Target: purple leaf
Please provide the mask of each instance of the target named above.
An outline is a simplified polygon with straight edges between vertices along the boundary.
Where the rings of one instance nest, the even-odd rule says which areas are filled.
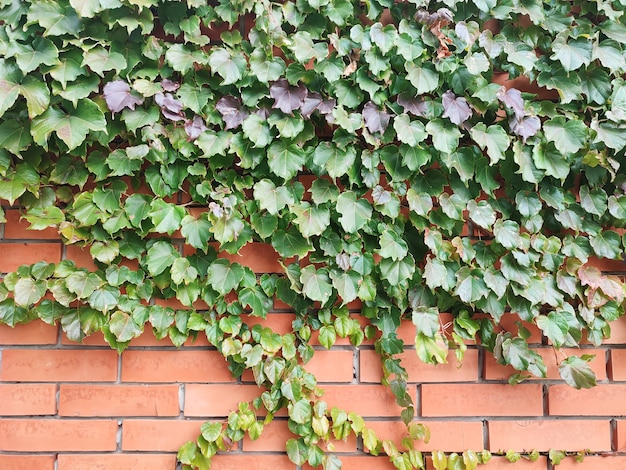
[[[222,116],[225,124],[225,130],[237,128],[245,119],[249,114],[247,110],[242,107],[242,103],[238,98],[231,96],[224,96],[218,100],[215,107]]]
[[[460,125],[472,116],[472,111],[468,104],[466,99],[462,97],[456,97],[452,91],[448,90],[444,94],[442,98],[442,102],[444,110],[443,117],[449,118],[451,122],[457,125]]]
[[[196,140],[207,128],[203,120],[200,116],[196,115],[192,120],[187,120],[184,125],[184,129],[188,136],[190,141]]]
[[[164,90],[168,92],[173,92],[177,90],[180,86],[180,84],[169,79],[166,78],[161,81],[161,85],[163,89]]]
[[[501,87],[499,91],[496,94],[497,99],[510,109],[514,110],[515,117],[519,119],[523,118],[525,114],[524,107],[524,101],[521,95],[521,91],[514,88],[506,89],[505,87]]]
[[[423,98],[412,97],[407,93],[401,93],[397,99],[397,104],[403,107],[405,111],[419,117],[426,117],[426,113],[427,109],[426,104]]]
[[[389,123],[391,115],[380,110],[373,102],[370,101],[364,105],[362,115],[368,130],[371,134],[378,132],[384,133]]]
[[[155,102],[159,105],[164,116],[169,119],[174,121],[178,121],[186,119],[182,110],[183,107],[182,102],[173,97],[173,95],[169,93],[159,93],[155,95]]]
[[[303,117],[308,118],[312,115],[313,112],[317,110],[320,114],[325,115],[331,114],[336,105],[336,100],[332,99],[324,100],[321,94],[316,92],[312,92],[307,95],[300,109],[300,111]]]
[[[537,133],[541,126],[541,120],[536,116],[530,116],[526,115],[519,119],[515,116],[511,117],[509,122],[511,131],[518,136],[522,137],[524,144],[528,138],[533,136]]]
[[[122,80],[117,80],[105,84],[103,90],[103,97],[109,109],[112,113],[119,112],[124,109],[127,108],[134,110],[136,105],[139,105],[143,103],[143,98],[134,96],[131,92],[129,84]]]
[[[270,95],[275,101],[274,105],[271,107],[279,109],[286,114],[290,114],[295,110],[301,108],[308,93],[307,88],[303,85],[295,86],[291,86],[286,79],[280,79],[272,84],[270,87]]]

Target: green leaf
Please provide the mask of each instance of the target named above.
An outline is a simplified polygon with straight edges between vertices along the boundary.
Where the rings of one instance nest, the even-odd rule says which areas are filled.
[[[342,300],[342,305],[345,305],[351,302],[357,298],[359,293],[359,288],[362,282],[361,276],[355,271],[351,270],[346,272],[342,271],[339,272],[331,271],[330,276],[332,280],[333,287],[336,289]],[[342,335],[340,336],[344,337],[347,335]]]
[[[370,37],[373,43],[377,45],[383,54],[387,54],[394,47],[396,39],[398,35],[395,26],[390,24],[385,26],[378,22],[372,25],[370,29]]]
[[[412,147],[414,147],[425,139],[427,136],[424,126],[419,120],[411,121],[407,114],[402,114],[395,118],[393,126],[396,131],[397,136],[400,141]]]
[[[615,259],[620,259],[623,252],[621,245],[621,240],[619,235],[617,232],[610,230],[605,230],[589,237],[589,241],[596,255],[602,258]]]
[[[461,133],[457,126],[441,119],[436,119],[428,122],[426,126],[426,130],[432,139],[433,145],[437,150],[446,154],[451,154],[457,149],[461,135]]]
[[[477,269],[473,269],[473,270],[466,266],[464,266],[456,272],[457,285],[454,293],[465,303],[473,303],[485,297],[489,294],[489,290],[482,277],[482,272]]]
[[[432,65],[424,63],[421,67],[416,66],[413,62],[408,62],[405,64],[407,72],[406,77],[416,89],[418,95],[429,93],[435,90],[439,87],[439,76]]]
[[[103,284],[103,280],[98,275],[84,271],[76,271],[67,276],[66,284],[69,291],[77,295],[78,299],[86,299],[98,288]]]
[[[313,248],[309,241],[303,237],[301,233],[294,227],[291,227],[287,230],[277,230],[271,240],[272,245],[279,255],[285,258],[289,258],[294,256],[305,257]]]
[[[53,66],[57,64],[58,60],[58,50],[54,43],[48,39],[43,37],[37,37],[27,46],[25,46],[15,55],[17,64],[21,71],[25,74],[27,74],[33,71],[43,64],[49,66]]]
[[[565,71],[568,72],[578,69],[584,65],[588,66],[591,62],[592,48],[592,44],[590,40],[584,37],[568,41],[569,31],[568,29],[557,35],[552,44],[552,49],[553,53],[549,58],[560,61]]]
[[[20,306],[16,306],[12,299],[6,299],[0,303],[0,322],[12,327],[19,323],[26,321],[28,318],[28,309]]]
[[[63,5],[55,2],[34,2],[29,9],[27,18],[30,23],[37,23],[45,30],[43,36],[62,36],[68,34],[75,36],[82,29],[80,21],[74,10],[68,6]]]
[[[569,327],[567,320],[565,317],[557,312],[552,312],[547,315],[541,315],[536,318],[535,321],[537,325],[542,331],[545,336],[549,339],[556,348],[560,348],[565,342]]]
[[[210,232],[211,224],[205,215],[203,213],[197,218],[191,215],[184,216],[181,221],[181,232],[189,245],[197,249],[206,250],[210,236]]]
[[[184,283],[186,285],[196,280],[198,276],[198,272],[195,267],[191,266],[189,260],[181,257],[176,259],[172,264],[171,269],[171,274],[172,280],[175,284],[179,285]]]
[[[148,271],[152,276],[156,276],[162,273],[173,264],[173,262],[181,256],[172,245],[173,244],[163,241],[156,241],[148,250],[145,260]]]
[[[302,399],[299,400],[294,403],[289,405],[289,413],[290,419],[299,424],[307,423],[311,419],[312,415],[312,408],[310,403],[308,399]]]
[[[213,289],[219,293],[224,295],[227,294],[238,287],[244,275],[244,270],[242,266],[236,263],[231,263],[225,259],[219,259],[210,264],[207,273],[207,280]]]
[[[22,152],[28,148],[32,142],[32,138],[29,132],[29,126],[26,124],[18,120],[5,120],[0,126],[0,148],[4,148],[15,155],[21,157]]]
[[[283,75],[285,68],[285,63],[282,58],[276,57],[268,58],[262,49],[255,49],[250,56],[250,69],[260,82],[265,83],[278,80]]]
[[[169,46],[165,54],[165,61],[176,71],[185,74],[194,68],[194,64],[198,64],[203,65],[208,63],[206,56],[201,50],[190,50],[186,45],[180,44],[174,44]]]
[[[26,307],[38,303],[47,291],[46,283],[41,281],[36,281],[30,278],[21,278],[16,283],[14,291],[14,298],[16,305]]]
[[[294,222],[304,237],[309,238],[312,236],[320,236],[330,224],[330,213],[328,209],[324,207],[313,206],[307,202],[301,202],[298,204],[291,207],[291,212],[296,215]]]
[[[294,464],[298,465],[302,465],[306,463],[308,454],[308,448],[306,444],[300,439],[292,439],[287,440],[286,447],[287,454],[289,458]]]
[[[351,191],[345,191],[338,196],[336,208],[338,213],[340,214],[339,221],[346,232],[355,233],[363,227],[368,222],[372,215],[372,207],[365,199],[359,198],[358,200],[355,193]]]
[[[477,202],[473,199],[467,202],[467,209],[470,217],[476,224],[485,229],[490,230],[496,219],[496,214],[489,201],[482,200]]]
[[[246,68],[246,60],[241,54],[231,55],[229,51],[223,48],[214,48],[208,59],[208,63],[211,69],[219,74],[223,79],[222,85],[227,85],[236,83],[241,79]]]
[[[415,270],[415,262],[411,254],[400,260],[394,260],[387,258],[382,259],[379,265],[383,279],[393,286],[396,286],[412,277]]]
[[[561,362],[558,367],[561,378],[569,385],[577,389],[586,388],[593,388],[596,384],[596,377],[587,360],[575,356],[571,356]]]
[[[17,67],[11,63],[7,63],[4,59],[0,59],[0,118],[9,109],[13,106],[19,95],[20,91],[20,87],[19,83],[20,79],[20,74]]]
[[[278,215],[281,210],[286,206],[295,202],[292,193],[284,186],[279,186],[278,189],[270,179],[263,179],[254,184],[254,199],[258,202],[261,209],[266,210],[273,215]]]
[[[433,337],[436,333],[440,331],[441,326],[439,312],[436,307],[426,307],[420,306],[412,310],[412,321],[416,328],[416,333],[424,335],[428,337]]]
[[[272,140],[270,129],[267,120],[256,114],[251,114],[243,122],[242,127],[245,137],[253,143],[256,148],[266,147]],[[286,146],[284,142],[280,141],[275,144],[279,144]],[[268,157],[270,156],[268,149]]]
[[[321,268],[320,270],[316,270],[314,266],[309,265],[301,269],[300,280],[302,284],[302,293],[312,300],[321,302],[323,306],[328,301],[333,291],[327,268]]]
[[[82,58],[82,53],[78,50],[73,49],[62,54],[59,58],[59,62],[49,70],[49,74],[60,83],[63,89],[66,89],[68,83],[76,80],[80,76],[86,75],[87,71],[81,66]],[[100,0],[93,0],[98,2]]]
[[[104,77],[106,71],[114,70],[119,73],[127,67],[127,62],[125,58],[122,54],[115,52],[111,52],[103,47],[95,47],[85,52],[83,56],[82,67],[87,66],[95,73],[101,77]]]
[[[510,144],[510,138],[502,127],[498,125],[492,125],[488,127],[483,123],[477,123],[470,131],[471,136],[482,149],[487,150],[487,154],[490,159],[491,165],[495,165],[499,161],[505,159],[505,153]]]
[[[51,133],[54,132],[68,147],[71,150],[81,145],[90,131],[102,131],[106,130],[106,121],[102,112],[94,102],[87,100],[80,100],[76,108],[67,113],[57,108],[48,107],[43,114],[32,120],[31,133],[36,143],[47,149],[47,142]]]
[[[313,152],[313,163],[321,167],[325,168],[331,178],[338,178],[347,174],[354,164],[356,157],[356,150],[352,147],[342,148],[330,142],[321,142]]]
[[[300,171],[305,162],[306,156],[304,151],[295,144],[288,144],[283,141],[276,141],[269,146],[268,151],[268,163],[271,171],[276,175],[288,181],[295,176],[298,171]]]
[[[154,199],[150,206],[150,211],[149,215],[154,225],[154,231],[157,232],[166,233],[170,235],[180,228],[181,222],[186,215],[186,211],[184,207],[174,204],[165,202],[161,199]]]
[[[587,139],[588,130],[582,121],[575,119],[569,119],[567,120],[563,117],[556,117],[544,123],[544,132],[548,141],[552,141],[560,152],[565,153],[574,153],[584,147]]]
[[[92,18],[103,9],[100,0],[69,0],[70,5],[74,8],[80,17],[85,18]]]
[[[546,367],[542,357],[534,351],[529,349],[526,341],[521,338],[508,338],[502,344],[502,354],[507,363],[511,365],[516,369],[522,371],[526,370],[538,377],[546,377]]]
[[[0,179],[0,198],[8,200],[11,205],[23,194],[27,191],[37,195],[39,192],[40,177],[33,167],[25,163],[21,163],[15,166],[15,172],[8,172],[5,178]]]
[[[65,220],[64,213],[58,207],[50,206],[42,208],[36,207],[29,209],[24,217],[31,225],[30,229],[35,230],[43,230],[51,226],[57,226]]]

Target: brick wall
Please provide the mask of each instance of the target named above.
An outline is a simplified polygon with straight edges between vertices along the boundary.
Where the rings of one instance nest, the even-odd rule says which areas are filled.
[[[196,437],[203,420],[224,418],[238,401],[254,399],[260,392],[249,374],[240,382],[232,379],[220,354],[200,339],[178,350],[167,341],[156,341],[150,332],[136,339],[121,356],[110,349],[100,335],[90,336],[80,346],[67,340],[57,327],[37,322],[12,328],[0,325],[0,470],[76,470],[175,469],[176,451],[181,444]],[[511,370],[499,365],[475,345],[470,344],[461,368],[451,353],[448,364],[436,367],[420,363],[412,349],[414,331],[410,324],[404,325],[399,333],[408,345],[402,359],[410,374],[410,392],[417,403],[416,419],[427,424],[432,432],[432,441],[421,446],[422,450],[538,450],[544,452],[551,448],[575,451],[587,449],[597,454],[579,464],[569,457],[557,469],[561,470],[620,470],[626,467],[626,320],[613,324],[613,336],[601,349],[590,345],[568,353],[597,355],[593,365],[600,384],[592,390],[577,391],[559,382],[554,351],[541,343],[539,331],[530,327],[533,341],[548,365],[548,378],[511,386],[505,382]],[[317,353],[308,366],[321,382],[327,403],[360,412],[380,437],[400,440],[404,428],[399,420],[400,410],[389,391],[380,384],[380,363],[371,343],[355,348],[341,339],[329,352],[317,345]],[[73,258],[81,267],[94,268],[87,250],[60,244],[54,230],[27,231],[16,210],[9,210],[0,241],[0,272],[12,271],[22,264],[45,260],[51,263]],[[284,443],[289,437],[285,416],[279,416],[256,442],[244,439],[233,452],[216,457],[214,469],[295,469],[284,454]],[[346,469],[392,469],[386,458],[365,456],[356,440],[336,444]],[[236,260],[264,272],[277,268],[271,250],[255,245]],[[489,469],[551,469],[545,455],[536,462],[522,462],[512,465],[500,456],[487,465]],[[288,330],[293,316],[281,304],[265,323],[281,333]]]

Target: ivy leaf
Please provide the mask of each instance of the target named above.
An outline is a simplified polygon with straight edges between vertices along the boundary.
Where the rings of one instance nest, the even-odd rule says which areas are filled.
[[[521,118],[513,117],[509,121],[510,128],[513,133],[518,136],[522,137],[523,142],[526,143],[527,139],[536,135],[541,127],[541,120],[536,116],[532,116],[528,115]]]
[[[452,91],[448,90],[444,94],[442,98],[442,103],[444,110],[443,117],[448,119],[455,124],[460,126],[464,122],[471,117],[473,113],[466,100],[464,97],[457,97]]]
[[[103,92],[103,97],[110,111],[113,113],[119,112],[126,108],[134,110],[136,105],[141,105],[143,102],[143,98],[135,96],[131,92],[130,86],[124,80],[115,80],[104,85]]]
[[[289,258],[294,256],[305,257],[313,248],[311,244],[302,235],[295,227],[291,227],[287,230],[277,230],[272,238],[271,243],[273,247],[280,256],[284,258]]]
[[[190,50],[185,44],[174,44],[169,46],[165,54],[165,61],[176,71],[185,74],[194,68],[195,64],[205,65],[207,62],[206,54],[199,50]]]
[[[381,52],[386,55],[394,46],[398,35],[394,25],[387,25],[383,26],[379,21],[371,26],[370,31],[370,37],[373,43],[377,45]]]
[[[589,365],[587,359],[574,356],[571,356],[560,363],[558,368],[561,378],[569,385],[577,389],[586,388],[593,388],[596,384],[596,378],[595,374]]]
[[[524,105],[524,101],[521,95],[520,90],[513,88],[506,89],[504,86],[500,88],[496,94],[497,99],[503,103],[507,107],[513,110],[516,118],[519,119],[523,118],[525,114]]]
[[[249,115],[248,111],[242,107],[241,101],[237,98],[232,96],[224,96],[218,100],[215,106],[219,113],[221,114],[225,124],[225,130],[237,128]]]
[[[301,84],[297,86],[291,86],[287,80],[283,78],[272,83],[270,87],[270,96],[275,100],[271,108],[279,109],[286,114],[292,114],[293,111],[301,108],[308,93],[307,88]]]
[[[325,207],[311,206],[308,202],[303,201],[291,208],[291,212],[296,215],[296,219],[294,221],[302,235],[307,238],[321,235],[330,224],[330,211]]]
[[[403,282],[410,279],[413,275],[415,271],[415,262],[411,254],[399,260],[395,260],[387,258],[382,259],[379,265],[381,274],[384,280],[386,280],[391,286],[398,286]]]
[[[353,166],[356,159],[356,150],[352,147],[342,148],[335,144],[330,142],[320,142],[313,152],[313,163],[321,167],[325,168],[331,178],[338,178],[343,176],[348,173]]]
[[[80,21],[76,13],[71,7],[54,2],[36,2],[30,6],[27,17],[29,23],[37,23],[45,30],[42,36],[63,36],[67,34],[75,36],[82,29]]]
[[[472,304],[485,297],[489,294],[489,290],[484,281],[480,270],[475,269],[473,270],[466,266],[464,266],[456,272],[457,285],[454,293],[464,302],[467,303]]]
[[[441,119],[434,119],[436,120],[429,121],[425,128],[428,133],[432,138],[433,145],[437,150],[446,154],[451,154],[457,149],[461,135],[461,133],[458,128],[451,126]]]
[[[185,120],[185,116],[183,112],[183,105],[181,101],[177,99],[170,93],[157,93],[155,96],[155,101],[161,109],[161,111],[165,117],[173,121],[178,121]]]
[[[245,137],[253,143],[256,148],[266,147],[273,140],[267,120],[257,114],[251,114],[243,122],[242,129]],[[284,146],[286,146],[285,141],[278,141]],[[268,154],[270,155],[268,149]]]
[[[529,349],[526,341],[521,338],[507,338],[502,343],[502,355],[505,361],[516,369],[522,371],[526,370],[538,377],[545,377],[547,370],[542,357],[534,351]]]
[[[373,102],[369,101],[364,106],[362,114],[365,124],[370,133],[375,133],[377,132],[384,133],[390,121],[391,115],[380,110]]]
[[[225,259],[219,259],[210,264],[207,273],[207,281],[215,291],[223,295],[227,294],[238,287],[244,276],[244,268],[240,265],[236,263],[231,263]]]
[[[439,75],[430,64],[423,63],[421,67],[416,66],[411,61],[405,64],[407,72],[406,77],[416,89],[418,94],[424,94],[429,93],[435,90],[439,87]]]
[[[505,160],[505,153],[510,145],[510,138],[502,127],[496,124],[487,127],[484,123],[479,123],[470,129],[470,134],[475,141],[483,150],[487,149],[487,154],[490,159],[491,165],[495,165],[499,160]]]
[[[556,348],[560,348],[565,342],[567,333],[569,329],[569,325],[566,318],[557,312],[552,312],[547,315],[541,315],[536,318],[535,322],[542,331],[545,336],[549,339]]]
[[[127,67],[127,62],[125,57],[121,54],[117,52],[111,52],[103,47],[95,47],[84,53],[82,65],[80,66],[87,66],[95,73],[101,77],[104,77],[105,72],[113,70],[119,73]]]
[[[5,120],[0,126],[0,148],[4,148],[13,154],[21,157],[21,152],[29,147],[32,142],[32,138],[29,132],[29,126],[18,120]]]
[[[211,69],[219,74],[223,79],[222,85],[228,85],[236,83],[241,80],[247,64],[245,58],[241,55],[237,54],[233,56],[225,48],[214,48],[208,59],[208,63]]]
[[[578,69],[584,65],[588,66],[591,62],[592,50],[592,43],[586,38],[575,39],[568,41],[570,31],[567,29],[557,35],[552,44],[552,49],[553,53],[549,58],[560,61],[565,71],[568,72]]]
[[[436,333],[440,331],[441,326],[439,312],[436,307],[425,307],[421,306],[414,309],[412,313],[412,321],[416,328],[416,333],[429,337],[433,337]]]
[[[57,64],[59,51],[53,42],[46,38],[42,37],[37,37],[32,41],[31,45],[26,46],[15,55],[17,64],[20,69],[25,75],[33,71],[43,64],[49,66],[53,66]]]
[[[20,93],[26,99],[29,118],[33,118],[43,113],[50,103],[50,92],[46,84],[30,76],[29,76],[20,84]]]
[[[76,108],[67,113],[58,108],[50,107],[42,114],[33,119],[31,129],[31,133],[36,143],[47,149],[47,142],[51,133],[54,132],[68,147],[70,151],[81,145],[90,131],[106,131],[106,121],[102,112],[95,103],[89,100],[80,100]]]
[[[24,163],[16,165],[15,170],[6,174],[4,178],[0,179],[0,198],[8,200],[11,205],[23,194],[27,191],[37,194],[40,182],[40,176],[33,167]]]
[[[186,120],[184,125],[184,129],[190,141],[196,140],[207,128],[202,117],[197,115],[191,120]]]
[[[302,285],[302,293],[312,300],[321,302],[322,305],[328,301],[333,291],[331,281],[328,274],[328,270],[324,268],[317,270],[311,264],[302,268],[300,276],[300,281]]]
[[[561,103],[565,104],[577,99],[578,95],[582,92],[582,86],[581,77],[577,74],[570,74],[561,67],[557,66],[548,71],[542,72],[537,76],[537,85],[551,89],[557,90],[561,99]]]
[[[77,295],[78,299],[87,299],[97,288],[102,287],[103,281],[99,276],[94,273],[89,273],[85,271],[75,271],[68,276],[66,280],[66,285],[69,291]]]
[[[76,11],[81,18],[92,18],[103,9],[103,7],[100,2],[100,0],[70,0],[69,3]]]
[[[113,313],[109,321],[109,329],[115,336],[118,341],[123,342],[130,341],[130,340],[139,336],[143,333],[143,328],[134,321],[132,315],[118,310]]]
[[[587,139],[588,129],[583,122],[577,119],[571,119],[567,120],[563,117],[559,116],[552,119],[544,123],[544,132],[547,139],[553,142],[558,150],[563,153],[574,153],[584,147]]]
[[[268,151],[268,162],[270,170],[276,175],[288,181],[295,176],[298,171],[300,171],[306,160],[306,154],[301,148],[294,144],[289,144],[284,141],[276,141],[269,146]]]
[[[366,200],[361,198],[357,199],[356,194],[352,191],[345,191],[338,196],[336,208],[338,213],[340,214],[339,221],[346,232],[355,233],[363,227],[368,222],[372,215],[372,207]]]
[[[152,276],[156,276],[162,273],[173,264],[173,262],[181,256],[170,243],[163,241],[156,241],[148,250],[145,260],[148,271]]]
[[[260,82],[265,83],[278,80],[283,74],[285,70],[285,63],[283,59],[279,57],[268,58],[263,50],[259,48],[254,50],[250,56],[250,69]]]
[[[197,249],[206,250],[210,234],[211,224],[205,215],[200,215],[197,219],[191,215],[185,215],[181,221],[181,232],[189,245]]]
[[[40,301],[47,291],[47,287],[45,282],[32,280],[29,276],[28,278],[20,278],[15,285],[14,292],[14,296],[15,304],[19,306],[28,307]]]
[[[57,207],[50,206],[48,207],[34,207],[28,210],[27,214],[23,217],[29,222],[31,230],[43,230],[51,226],[57,226],[65,220],[62,210]]]
[[[492,225],[496,222],[496,213],[488,201],[481,200],[477,202],[473,199],[467,202],[467,208],[470,218],[477,224],[484,229],[491,230]]]
[[[424,126],[419,120],[411,121],[408,115],[402,114],[395,118],[393,126],[396,131],[397,136],[400,141],[412,147],[416,146],[426,138],[427,136]]]
[[[15,65],[8,63],[3,59],[0,59],[0,118],[9,109],[13,106],[19,95],[20,91],[20,84],[19,86],[20,74],[18,69]]]
[[[64,89],[66,88],[68,83],[76,80],[80,76],[86,75],[87,73],[86,69],[81,66],[82,60],[82,51],[75,50],[71,50],[62,54],[58,59],[58,63],[49,70],[50,76],[59,82]]]

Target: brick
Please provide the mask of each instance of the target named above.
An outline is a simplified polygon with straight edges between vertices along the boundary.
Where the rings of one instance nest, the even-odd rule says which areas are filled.
[[[327,382],[352,382],[353,378],[353,351],[349,350],[316,350],[312,359],[305,365],[305,369],[316,377],[318,381],[322,383]]]
[[[189,384],[185,386],[185,394],[184,415],[190,417],[224,417],[237,408],[237,404],[242,401],[251,401],[261,395],[264,390],[255,385],[245,385],[233,383],[229,385],[211,384]]]
[[[247,455],[239,453],[231,453],[229,454],[220,454],[215,456],[213,460],[213,465],[216,470],[239,470],[247,468],[257,470],[295,470],[296,466],[290,461],[286,455]]]
[[[58,459],[58,470],[126,470],[130,469],[137,470],[174,469],[176,465],[176,456],[173,454],[59,454]]]
[[[610,337],[602,340],[604,344],[626,344],[626,317],[623,316],[613,322],[609,322],[610,330]]]
[[[90,248],[87,246],[84,247],[76,245],[65,245],[65,254],[64,258],[68,260],[72,260],[78,268],[84,268],[90,271],[96,271],[98,268],[93,259],[90,253]]]
[[[606,379],[606,353],[604,349],[560,349],[567,356],[580,356],[584,354],[589,354],[597,356],[588,364],[595,373],[598,380],[602,380]],[[497,363],[493,355],[489,353],[485,355],[484,366],[484,379],[489,380],[507,380],[509,376],[517,372],[512,366],[505,366]],[[557,361],[561,359],[555,355],[554,350],[550,347],[533,349],[541,355],[547,368],[547,379],[552,380],[560,380]],[[539,379],[532,376],[531,380]]]
[[[107,350],[51,350],[7,349],[2,352],[2,362],[0,372],[0,380],[5,381],[44,382],[58,382],[115,381],[117,377],[117,366],[118,356],[115,351]]]
[[[118,385],[68,385],[62,384],[60,388],[59,401],[59,416],[89,416],[93,417],[102,416],[179,416],[179,399],[178,395],[179,385],[132,385],[128,386]]]
[[[40,261],[44,261],[50,263],[58,263],[61,259],[62,248],[60,243],[44,243],[12,242],[10,243],[4,243],[0,244],[0,271],[5,273],[15,271],[20,266],[24,264],[33,264]]]
[[[626,395],[626,385],[608,384],[601,384],[589,389],[585,389],[577,390],[567,385],[554,385],[550,386],[548,394],[548,410],[550,415],[583,416],[621,416],[626,415],[626,404],[623,399]]]
[[[389,388],[381,385],[327,385],[323,387],[324,393],[322,399],[328,403],[329,408],[338,407],[349,411],[353,411],[364,417],[396,417],[400,415],[402,408],[396,404],[394,395]],[[415,391],[409,387],[409,393],[415,399]]]
[[[10,470],[54,470],[55,459],[54,455],[0,455],[0,468]]]
[[[179,447],[189,441],[195,441],[200,434],[200,430],[203,420],[183,420],[153,419],[125,419],[122,425],[122,451],[144,451],[173,452],[177,451]]]
[[[626,381],[626,349],[614,349],[610,351],[609,370],[609,376],[611,380],[616,381]]]
[[[218,258],[225,258],[233,263],[237,263],[248,267],[256,273],[284,273],[284,269],[279,262],[280,258],[278,254],[270,244],[256,242],[247,244],[239,250],[237,254],[232,255],[224,251],[218,252]]]
[[[34,415],[52,415],[56,414],[56,384],[0,384],[0,415],[5,416]]]
[[[61,452],[66,451],[112,451],[116,449],[117,422],[113,420],[96,420],[22,419],[0,419],[0,451],[26,451],[30,452],[45,451]]]
[[[484,445],[483,440],[483,425],[481,421],[419,421],[430,429],[431,437],[428,443],[422,442],[416,443],[416,449],[423,451],[443,450],[446,451],[462,451],[469,448],[474,450],[483,449]],[[401,421],[367,421],[365,425],[375,431],[377,435],[380,439],[390,439],[396,443],[396,445],[400,445],[402,439],[408,435],[406,427]]]
[[[123,382],[235,382],[222,355],[218,351],[198,350],[177,350],[167,351],[129,350],[122,353],[122,371],[121,378]]]
[[[421,361],[414,350],[405,351],[397,356],[401,361],[401,365],[407,369],[410,383],[439,382],[464,382],[475,381],[479,379],[478,358],[478,351],[474,349],[467,349],[462,365],[457,362],[454,351],[450,351],[448,355],[448,363],[439,365],[427,364]],[[361,350],[359,360],[360,381],[370,383],[380,383],[382,378],[382,367],[379,355],[374,350]]]
[[[245,314],[241,315],[242,321],[251,328],[257,324],[262,326],[271,328],[274,333],[284,334],[291,333],[293,330],[292,324],[295,318],[295,315],[288,313],[269,313],[265,319],[263,318]]]
[[[168,336],[160,340],[156,338],[151,328],[148,325],[140,336],[131,340],[128,347],[144,347],[175,348]]]
[[[7,345],[48,345],[57,343],[58,335],[58,327],[56,326],[47,324],[41,321],[33,321],[29,323],[17,325],[12,328],[7,325],[0,325],[0,344]]]
[[[562,470],[624,470],[626,467],[626,456],[612,455],[603,455],[601,456],[586,456],[582,462],[576,462],[574,458],[572,457],[564,459],[555,469]]]
[[[541,384],[522,384],[512,387],[507,384],[423,384],[421,388],[421,410],[422,416],[539,416],[543,414],[543,393]]]
[[[545,419],[533,421],[488,421],[489,437],[489,447],[491,451],[506,450],[511,449],[517,451],[530,450],[547,451],[551,448],[572,451],[578,451],[582,449],[588,449],[592,451],[611,451],[610,421],[606,420]]]

